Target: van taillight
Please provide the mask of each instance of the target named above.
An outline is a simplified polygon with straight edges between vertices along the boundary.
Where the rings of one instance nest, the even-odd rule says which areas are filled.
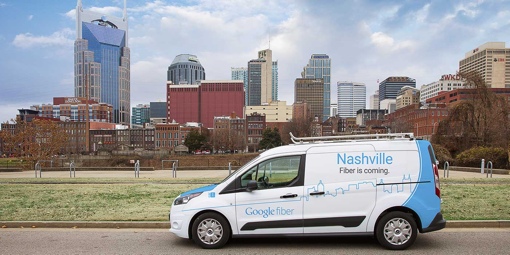
[[[434,177],[435,185],[435,193],[440,199],[440,190],[439,175],[438,168],[437,164],[433,164]]]

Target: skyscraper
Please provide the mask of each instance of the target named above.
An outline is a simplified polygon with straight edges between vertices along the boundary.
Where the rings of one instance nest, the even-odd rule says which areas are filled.
[[[476,72],[480,74],[488,87],[495,88],[510,88],[510,48],[506,48],[505,42],[488,42],[466,53],[465,58],[459,61],[459,71],[462,73]]]
[[[409,86],[415,88],[416,88],[416,80],[408,77],[402,77],[392,76],[394,77],[389,77],[383,81],[379,84],[379,103],[380,105],[382,101],[386,99],[396,99],[397,95],[401,88],[405,86]],[[384,108],[380,108],[378,109],[382,109]]]
[[[312,54],[310,59],[308,63],[304,68],[302,74],[302,78],[319,79],[323,79],[324,83],[323,110],[322,117],[323,115],[323,121],[329,118],[330,114],[331,94],[331,60],[328,55],[324,54]]]
[[[272,52],[269,48],[258,52],[258,59],[250,60],[248,63],[248,88],[246,92],[248,94],[247,99],[248,97],[247,105],[259,105],[271,103],[274,99],[273,87],[277,85],[277,77],[275,78],[273,74],[274,66],[272,59]],[[275,80],[276,84],[273,85],[273,80]],[[277,62],[276,64],[276,71],[277,69]]]
[[[187,54],[181,54],[176,56],[171,64],[168,68],[167,75],[167,81],[171,81],[175,85],[182,84],[197,85],[201,80],[205,80],[205,71],[197,57],[198,56]]]
[[[366,87],[364,83],[350,82],[338,82],[337,84],[338,116],[342,118],[352,117],[356,117],[356,114],[359,109],[366,109]]]
[[[143,127],[144,124],[149,123],[150,123],[150,105],[148,104],[139,104],[135,106],[137,107],[132,107],[132,123],[133,127]]]
[[[107,17],[98,13],[83,9],[81,0],[78,0],[76,9],[77,31],[77,38],[74,45],[74,79],[75,97],[79,97],[88,98],[97,102],[111,104],[113,107],[114,115],[113,122],[128,125],[130,124],[130,51],[128,47],[128,26],[127,17],[126,0],[124,0],[124,9],[122,18],[114,17]]]
[[[278,61],[272,61],[272,101],[277,101],[278,99]]]
[[[370,109],[379,109],[379,90],[376,90],[375,93],[370,96],[369,110]]]
[[[231,79],[234,80],[242,80],[244,85],[245,97],[245,102],[248,102],[248,92],[247,94],[248,86],[248,69],[245,67],[238,67],[236,68],[232,67],[231,70]]]
[[[295,81],[295,95],[294,102],[304,102],[310,107],[310,111],[311,117],[316,118],[320,121],[323,119],[324,91],[324,83],[322,79],[297,78]]]

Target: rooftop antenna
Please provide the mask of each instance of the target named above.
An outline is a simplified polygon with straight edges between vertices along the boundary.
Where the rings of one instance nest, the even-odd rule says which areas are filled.
[[[123,20],[126,21],[127,19],[127,0],[124,0],[124,4],[123,15]]]
[[[269,27],[268,39],[269,45],[268,49],[269,48],[270,50],[270,32],[271,32]]]

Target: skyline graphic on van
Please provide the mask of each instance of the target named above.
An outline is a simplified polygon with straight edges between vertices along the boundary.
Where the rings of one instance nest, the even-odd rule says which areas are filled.
[[[413,191],[413,185],[417,185],[411,181],[412,179],[410,174],[406,175],[405,173],[402,178],[402,183],[390,183],[386,184],[383,179],[380,179],[380,182],[377,184],[372,181],[363,181],[356,183],[348,184],[346,189],[339,187],[334,189],[335,192],[325,191],[325,185],[321,179],[318,184],[314,187],[308,188],[306,193],[309,194],[311,191],[316,192],[326,192],[320,196],[327,196],[336,197],[340,194],[344,194],[351,191],[351,187],[355,188],[352,190],[360,190],[361,185],[366,185],[372,188],[376,188],[378,186],[383,186],[383,191],[390,194],[394,192],[399,193],[406,192],[405,185],[409,185],[409,192],[412,193]],[[308,202],[310,195],[305,195],[304,197]]]

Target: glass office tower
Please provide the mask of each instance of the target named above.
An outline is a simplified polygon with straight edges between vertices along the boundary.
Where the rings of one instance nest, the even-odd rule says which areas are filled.
[[[76,11],[77,21],[77,38],[75,42],[74,57],[75,89],[75,96],[86,98],[102,103],[112,104],[113,108],[113,119],[114,123],[130,125],[130,50],[128,47],[128,30],[126,4],[126,0],[124,2],[123,18],[109,17],[82,8],[81,0],[78,0]]]
[[[337,82],[337,89],[338,111],[338,116],[342,118],[352,117],[356,117],[357,111],[366,108],[366,87],[364,83],[341,81],[343,82]]]
[[[247,94],[248,88],[248,68],[242,67],[236,67],[238,68],[232,67],[231,70],[231,80],[242,80],[244,85],[245,97],[245,105],[248,101],[248,92]]]
[[[322,121],[327,120],[330,116],[331,92],[331,60],[328,55],[324,54],[312,54],[308,64],[304,68],[302,74],[302,78],[315,79],[323,79],[324,85],[324,101],[322,117]]]
[[[278,101],[278,61],[272,61],[272,101]]]

